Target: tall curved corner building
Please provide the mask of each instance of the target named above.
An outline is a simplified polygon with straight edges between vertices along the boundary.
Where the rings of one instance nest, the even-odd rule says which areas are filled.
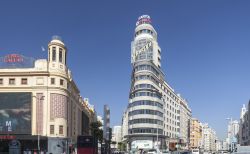
[[[157,33],[152,24],[150,16],[146,15],[138,17],[135,30],[134,39],[131,44],[131,62],[132,66],[131,85],[128,107],[126,113],[123,117],[123,121],[127,121],[125,132],[123,134],[127,141],[129,149],[150,149],[154,148],[165,149],[169,148],[170,143],[185,143],[181,146],[187,146],[188,136],[189,120],[191,116],[191,111],[188,106],[186,101],[182,99],[180,95],[175,93],[165,80],[164,74],[161,68],[161,49],[157,41]]]

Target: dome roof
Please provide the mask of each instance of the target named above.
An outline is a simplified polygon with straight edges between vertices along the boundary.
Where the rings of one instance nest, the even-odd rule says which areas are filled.
[[[64,45],[62,38],[59,36],[56,35],[52,36],[51,44],[52,43],[59,43],[63,45]]]

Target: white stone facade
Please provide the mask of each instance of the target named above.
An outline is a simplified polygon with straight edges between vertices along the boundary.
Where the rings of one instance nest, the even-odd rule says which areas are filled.
[[[217,136],[216,138],[216,133],[213,129],[209,127],[207,123],[206,123],[202,125],[202,138],[201,147],[205,150],[203,151],[210,152],[215,152],[216,150],[216,142]]]
[[[113,147],[117,149],[119,144],[117,143],[120,143],[122,140],[122,127],[120,126],[114,126],[112,130],[112,141],[116,142],[115,147]]]
[[[239,126],[239,133],[238,137],[239,141],[239,144],[243,146],[250,146],[250,126],[249,128],[250,124],[250,102],[249,100],[247,107],[247,109],[244,104],[243,107],[241,111],[240,121]]]
[[[123,114],[122,121],[122,130],[121,128],[122,136],[122,141],[125,141],[127,139],[125,138],[128,134],[128,114],[126,110]]]
[[[157,39],[157,33],[151,24],[151,20],[149,16],[145,15],[140,17],[139,17],[135,31],[135,37],[131,44],[131,61],[133,69],[132,73],[129,103],[127,110],[128,118],[128,135],[126,137],[128,141],[130,149],[136,149],[134,148],[144,149],[157,148],[164,149],[168,147],[168,143],[171,139],[178,143],[179,138],[188,141],[188,121],[191,115],[191,111],[184,99],[177,95],[165,80],[165,76],[161,69],[161,49],[158,44]]]
[[[75,142],[77,135],[86,134],[90,133],[87,125],[84,131],[82,127],[85,123],[82,118],[82,112],[88,117],[89,122],[91,122],[94,116],[94,110],[85,103],[84,102],[76,85],[72,78],[71,71],[67,67],[66,63],[67,55],[67,49],[63,42],[58,37],[54,37],[48,45],[48,60],[42,59],[35,60],[33,68],[0,68],[0,79],[2,82],[0,85],[0,93],[23,92],[28,92],[32,94],[31,123],[31,135],[38,135],[47,137],[70,138]]]

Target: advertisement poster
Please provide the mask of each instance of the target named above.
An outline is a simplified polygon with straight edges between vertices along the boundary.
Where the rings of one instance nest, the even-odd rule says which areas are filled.
[[[19,93],[0,93],[0,134],[31,134],[31,102],[32,98],[31,93],[26,93],[23,92]]]
[[[131,147],[133,149],[149,149],[153,148],[153,141],[149,140],[136,140],[132,142]]]

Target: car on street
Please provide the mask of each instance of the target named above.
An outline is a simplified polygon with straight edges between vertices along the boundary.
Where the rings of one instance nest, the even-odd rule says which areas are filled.
[[[171,154],[171,152],[167,150],[164,150],[160,153],[165,154]]]
[[[157,150],[155,149],[152,149],[148,150],[147,154],[157,154]]]
[[[199,154],[200,153],[199,149],[192,149],[192,154]]]

